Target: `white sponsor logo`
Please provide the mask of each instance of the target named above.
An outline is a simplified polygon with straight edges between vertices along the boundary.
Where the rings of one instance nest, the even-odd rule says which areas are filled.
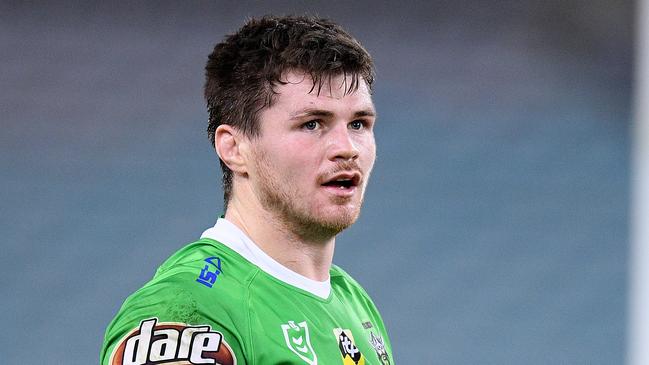
[[[143,365],[178,362],[193,364],[232,365],[236,364],[236,360],[229,346],[223,340],[222,334],[211,330],[209,325],[189,326],[179,323],[161,323],[157,325],[157,317],[141,321],[139,328],[137,328],[120,341],[113,352],[110,362],[111,365]]]

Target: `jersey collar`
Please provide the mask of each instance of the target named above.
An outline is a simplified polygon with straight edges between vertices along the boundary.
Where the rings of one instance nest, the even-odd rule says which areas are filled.
[[[210,228],[203,232],[200,238],[207,238],[215,240],[223,244],[236,252],[268,274],[288,284],[306,291],[321,298],[328,299],[331,290],[330,279],[322,282],[313,280],[297,273],[289,269],[276,261],[261,249],[242,231],[234,224],[223,218],[219,218],[214,227]]]

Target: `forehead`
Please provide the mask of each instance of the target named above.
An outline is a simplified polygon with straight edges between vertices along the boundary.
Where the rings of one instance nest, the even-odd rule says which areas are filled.
[[[302,72],[291,71],[284,74],[281,80],[282,84],[275,85],[273,89],[275,93],[270,109],[277,109],[290,112],[299,109],[309,107],[316,107],[338,112],[365,110],[374,110],[371,94],[364,80],[359,78],[358,89],[348,92],[353,80],[353,76],[333,75],[324,77],[321,83],[315,84],[311,76]]]

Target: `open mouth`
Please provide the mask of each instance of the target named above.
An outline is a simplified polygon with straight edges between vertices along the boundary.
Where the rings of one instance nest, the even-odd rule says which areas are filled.
[[[361,178],[359,173],[345,173],[343,174],[338,174],[332,177],[325,181],[322,185],[329,187],[334,187],[340,189],[350,189],[355,187],[359,185]]]
[[[343,189],[349,188],[353,186],[354,186],[352,180],[346,179],[344,180],[337,180],[328,182],[323,184],[324,186],[337,187]]]

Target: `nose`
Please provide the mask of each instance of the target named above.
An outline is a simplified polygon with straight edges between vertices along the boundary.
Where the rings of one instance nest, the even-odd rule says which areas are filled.
[[[359,150],[354,140],[350,130],[347,127],[346,123],[343,123],[342,125],[331,130],[329,138],[329,158],[331,161],[342,160],[356,160],[359,155]]]

